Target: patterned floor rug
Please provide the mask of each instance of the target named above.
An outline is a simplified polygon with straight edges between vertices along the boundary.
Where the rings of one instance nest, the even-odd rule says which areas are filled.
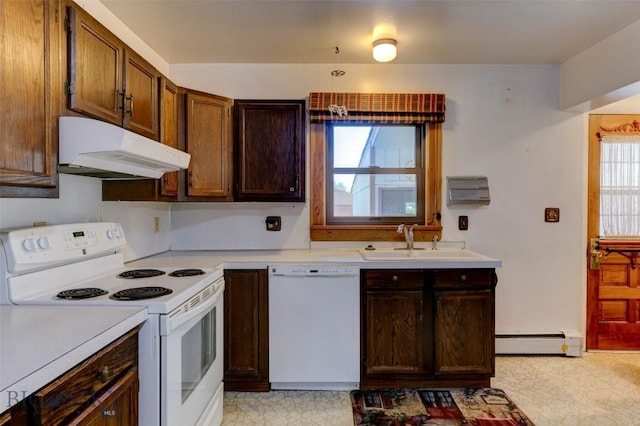
[[[410,389],[359,390],[350,392],[355,426],[407,426],[436,425],[493,426],[535,426],[524,413],[516,406],[502,390],[490,388],[473,389],[469,388],[447,389]]]

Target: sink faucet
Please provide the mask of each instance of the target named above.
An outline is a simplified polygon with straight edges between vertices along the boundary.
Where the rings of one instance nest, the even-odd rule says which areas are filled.
[[[414,235],[413,231],[416,225],[418,224],[415,224],[410,227],[409,227],[404,224],[400,224],[397,229],[398,234],[399,233],[404,233],[404,235],[406,243],[406,248],[410,250],[414,249]]]
[[[437,250],[437,246],[438,236],[436,235],[435,234],[432,238],[432,250]]]

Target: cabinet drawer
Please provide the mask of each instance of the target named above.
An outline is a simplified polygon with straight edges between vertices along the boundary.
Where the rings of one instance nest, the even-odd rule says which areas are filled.
[[[30,398],[35,412],[36,424],[48,425],[64,423],[67,418],[86,404],[92,402],[124,372],[137,365],[138,340],[137,329],[134,329],[110,345],[90,357],[80,364],[37,392]]]
[[[363,273],[365,288],[370,289],[422,289],[424,282],[422,270],[370,270]]]
[[[434,270],[434,281],[433,288],[453,287],[455,288],[468,287],[488,287],[492,286],[492,269],[449,269],[447,270]]]

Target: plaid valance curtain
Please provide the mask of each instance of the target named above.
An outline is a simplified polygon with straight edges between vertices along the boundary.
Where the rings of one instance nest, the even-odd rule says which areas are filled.
[[[411,124],[429,122],[445,122],[445,94],[439,94],[357,93],[338,93],[312,92],[309,96],[310,121],[315,124],[329,121],[389,123],[396,123]],[[345,106],[347,114],[343,115],[330,111],[337,109],[329,106]]]

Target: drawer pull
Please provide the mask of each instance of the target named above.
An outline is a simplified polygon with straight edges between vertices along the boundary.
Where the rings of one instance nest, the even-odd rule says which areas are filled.
[[[108,366],[104,366],[99,370],[98,374],[101,380],[106,380],[110,378],[111,372]]]
[[[467,276],[465,274],[461,274],[463,275],[460,275],[460,281],[464,281],[463,282],[467,280]]]
[[[398,282],[398,276],[394,275],[392,277],[392,281],[396,282],[397,280]]]

